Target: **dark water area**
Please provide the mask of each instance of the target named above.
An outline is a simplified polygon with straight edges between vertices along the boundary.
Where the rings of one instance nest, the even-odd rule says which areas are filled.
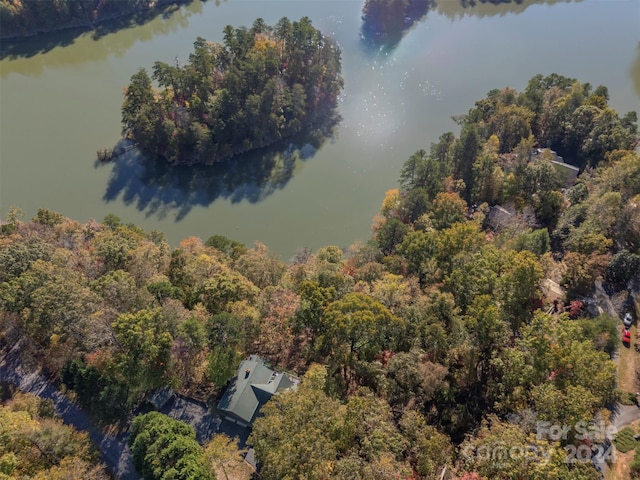
[[[361,33],[364,46],[371,51],[389,53],[399,44],[401,40],[416,23],[424,19],[428,12],[437,6],[435,0],[409,0],[406,4],[381,2],[372,3],[371,7],[363,9]]]
[[[106,164],[95,161],[96,168],[112,168],[104,197],[105,202],[113,202],[121,198],[125,205],[131,205],[147,216],[163,218],[173,214],[177,222],[187,216],[194,206],[207,207],[220,198],[235,204],[246,201],[253,204],[258,203],[286,186],[293,176],[297,163],[309,161],[325,143],[333,138],[334,130],[340,121],[339,117],[334,116],[304,132],[264,148],[236,156],[226,161],[211,165],[172,165],[163,158],[146,155],[136,148],[131,148],[127,141],[121,141],[113,150],[125,151]]]

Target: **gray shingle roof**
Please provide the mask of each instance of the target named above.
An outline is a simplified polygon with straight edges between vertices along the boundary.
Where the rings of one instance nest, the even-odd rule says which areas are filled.
[[[286,374],[272,370],[265,365],[263,359],[256,355],[252,355],[240,364],[237,377],[233,379],[218,405],[218,409],[234,415],[248,424],[251,423],[260,407],[270,399],[277,391],[290,387],[292,383]]]

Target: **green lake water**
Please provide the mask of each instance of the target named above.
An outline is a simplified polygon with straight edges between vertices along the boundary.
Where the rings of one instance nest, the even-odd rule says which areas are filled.
[[[459,132],[450,115],[463,114],[491,89],[509,86],[521,91],[531,76],[555,72],[610,89],[610,104],[621,113],[640,109],[640,3],[636,0],[532,1],[498,6],[483,4],[465,10],[458,0],[437,0],[438,6],[404,32],[396,43],[378,51],[361,40],[361,1],[288,0],[229,0],[225,2],[197,1],[146,23],[96,37],[95,32],[69,33],[24,42],[16,52],[4,46],[0,69],[0,216],[5,217],[11,205],[19,206],[30,219],[41,206],[82,221],[112,213],[147,230],[156,229],[165,232],[173,247],[185,237],[222,234],[250,245],[258,239],[286,260],[298,247],[342,246],[370,238],[370,225],[387,189],[397,188],[397,178],[404,160],[417,149],[426,148],[445,131]],[[140,65],[150,70],[154,61],[186,60],[197,35],[220,42],[224,25],[249,26],[259,16],[272,25],[283,15],[295,20],[309,15],[314,25],[336,40],[342,49],[344,89],[338,108],[342,119],[333,136],[321,142],[304,137],[293,139],[295,144],[236,159],[235,167],[171,169],[141,161],[133,152],[114,164],[95,167],[95,151],[119,141],[122,89]]]

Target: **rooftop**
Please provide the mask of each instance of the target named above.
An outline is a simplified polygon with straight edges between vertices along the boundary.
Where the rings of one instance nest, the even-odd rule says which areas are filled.
[[[293,383],[286,374],[271,369],[265,365],[265,361],[257,355],[252,355],[240,364],[237,375],[232,381],[219,403],[217,408],[223,412],[232,414],[247,424],[251,423],[254,419],[261,406],[265,404],[277,391],[290,387]]]

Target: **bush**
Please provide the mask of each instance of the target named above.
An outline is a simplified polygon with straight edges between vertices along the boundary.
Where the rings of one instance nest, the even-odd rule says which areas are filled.
[[[550,238],[547,228],[537,230],[524,233],[517,238],[514,249],[518,251],[525,250],[529,250],[539,257],[550,250]]]
[[[636,448],[637,444],[634,431],[628,427],[624,427],[616,436],[614,443],[617,450],[622,453],[626,453]]]
[[[607,314],[602,314],[592,319],[581,319],[577,321],[581,327],[584,338],[593,341],[595,348],[605,352],[611,356],[614,354],[618,347],[619,341],[619,319]],[[635,404],[635,395],[634,398],[631,404]]]
[[[616,291],[622,290],[627,286],[628,282],[636,278],[640,278],[639,272],[640,270],[640,255],[634,254],[623,249],[612,258],[604,274],[605,281],[611,285]]]
[[[640,479],[640,452],[636,451],[632,462],[630,465],[630,472],[631,478],[636,479]]]
[[[135,468],[142,477],[149,480],[156,480],[172,478],[181,479],[215,480],[215,476],[209,469],[201,447],[196,440],[195,430],[189,425],[157,412],[151,412],[146,414],[137,416],[133,421],[130,430],[129,443]]]
[[[621,390],[618,390],[617,393],[619,399],[619,403],[623,405],[631,406],[636,404],[636,397],[635,393]]]

